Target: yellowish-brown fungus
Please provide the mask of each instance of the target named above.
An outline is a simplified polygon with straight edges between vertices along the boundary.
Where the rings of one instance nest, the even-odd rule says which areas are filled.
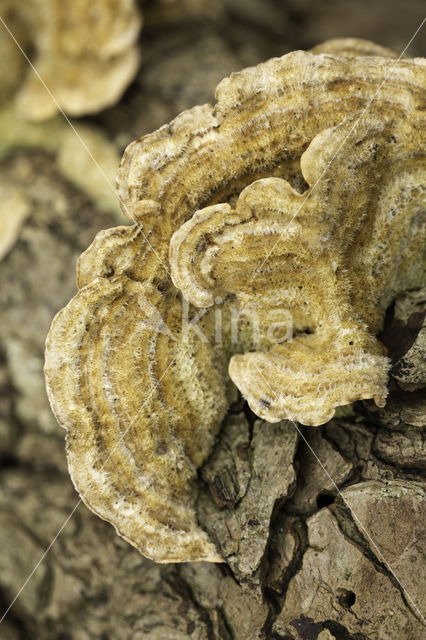
[[[216,550],[196,520],[196,472],[208,455],[236,389],[226,373],[231,358],[231,375],[258,414],[272,421],[284,415],[313,425],[330,418],[336,405],[362,397],[385,398],[388,362],[375,335],[380,329],[386,307],[401,288],[414,287],[423,278],[421,196],[425,62],[421,59],[397,59],[372,43],[342,40],[338,56],[335,42],[323,45],[319,54],[298,51],[230,76],[217,86],[217,103],[188,110],[167,125],[127,147],[118,176],[118,191],[126,212],[136,224],[102,231],[79,260],[78,273],[79,294],[56,316],[47,340],[46,377],[50,401],[60,424],[66,428],[70,474],[85,503],[146,555],[158,561],[219,560]],[[271,325],[284,316],[292,318],[295,340],[269,342]],[[234,341],[232,318],[235,305],[246,311]],[[203,309],[189,308],[169,278],[168,269],[188,300]],[[225,300],[217,307],[211,305],[216,295]],[[257,342],[253,337],[257,318],[260,329]],[[217,331],[218,314],[222,322],[220,336]],[[200,317],[196,325],[185,320]]]
[[[424,158],[418,151],[420,118],[415,114],[404,120],[366,115],[358,122],[358,115],[317,135],[301,158],[302,173],[310,188],[300,195],[282,178],[266,178],[254,182],[241,193],[235,211],[227,204],[213,205],[200,210],[173,235],[171,243],[172,278],[187,300],[200,307],[213,305],[215,296],[235,295],[246,314],[261,318],[261,326],[269,329],[269,349],[232,357],[230,364],[230,376],[258,415],[272,422],[287,418],[311,425],[323,424],[333,416],[335,407],[366,398],[374,398],[377,404],[384,406],[389,361],[375,335],[380,329],[387,306],[398,291],[418,285],[423,275],[425,236],[424,192],[419,188],[424,172]],[[295,338],[289,341],[288,332],[273,334],[279,328],[274,321],[281,309],[290,312]],[[338,161],[331,162],[338,152]]]
[[[119,98],[135,74],[139,63],[139,54],[135,43],[140,29],[141,20],[134,0],[19,0],[0,0],[0,14],[22,47],[30,51],[34,50],[33,64],[60,106],[67,113],[74,116],[95,112],[112,104]],[[17,96],[19,109],[27,117],[34,120],[43,120],[55,114],[59,108],[31,68],[27,70]],[[23,55],[6,31],[2,29],[0,35],[0,50],[7,47],[14,75]],[[5,76],[9,79],[10,72],[5,68]]]

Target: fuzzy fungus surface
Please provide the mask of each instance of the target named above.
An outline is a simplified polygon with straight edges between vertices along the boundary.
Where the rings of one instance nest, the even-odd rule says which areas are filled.
[[[134,224],[101,231],[77,265],[79,293],[55,318],[47,340],[45,371],[50,402],[60,424],[67,429],[67,451],[70,474],[85,503],[149,558],[162,562],[222,559],[196,517],[197,470],[209,455],[229,406],[236,396],[235,381],[257,415],[272,422],[287,418],[315,426],[329,420],[337,406],[368,397],[383,406],[390,363],[376,335],[382,328],[386,308],[401,289],[418,287],[424,277],[424,115],[425,60],[395,58],[392,53],[376,45],[351,39],[322,45],[318,53],[297,51],[232,75],[221,82],[216,91],[217,104],[195,107],[127,148],[118,175],[118,195]],[[293,340],[271,339],[270,329],[283,315],[292,319]],[[244,315],[235,339],[233,321],[235,308]],[[221,336],[217,337],[217,311],[221,316]]]
[[[95,112],[116,102],[135,75],[139,64],[139,54],[136,44],[141,24],[141,19],[135,0],[26,0],[18,2],[11,0],[0,0],[0,15],[22,48],[27,51],[33,51],[32,62],[51,93],[64,111],[74,117]],[[24,70],[25,59],[8,32],[2,27],[0,34],[0,51],[7,52],[7,59],[11,61],[4,70],[6,81],[2,93],[18,89],[17,102],[21,113],[31,120],[44,120],[54,115],[59,108],[32,69]]]

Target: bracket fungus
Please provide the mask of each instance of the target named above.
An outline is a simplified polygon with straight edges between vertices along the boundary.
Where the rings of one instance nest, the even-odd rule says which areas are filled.
[[[126,148],[118,176],[118,194],[126,212],[136,224],[102,231],[79,260],[78,271],[79,294],[55,318],[47,340],[45,369],[49,399],[60,424],[67,429],[67,452],[71,476],[84,502],[148,557],[161,562],[221,559],[199,522],[196,515],[197,471],[209,454],[236,389],[228,377],[228,372],[257,415],[271,422],[286,418],[317,426],[332,417],[336,406],[367,397],[383,405],[390,363],[378,338],[387,307],[400,290],[419,286],[424,276],[424,203],[422,199],[425,60],[399,58],[372,43],[346,40],[322,45],[320,53],[297,51],[232,75],[218,84],[216,104],[196,107]],[[292,314],[294,340],[268,342],[268,323],[283,311]],[[236,340],[231,340],[233,306],[247,313]],[[254,343],[253,328],[255,315],[262,330]],[[217,311],[221,311],[221,340],[217,335]]]
[[[259,315],[283,308],[291,311],[295,339],[272,345],[270,349],[232,356],[229,371],[231,377],[257,415],[272,422],[288,417],[306,424],[319,425],[332,418],[336,406],[348,404],[359,399],[372,398],[382,407],[387,393],[387,376],[390,363],[375,335],[381,329],[385,310],[401,287],[409,289],[420,283],[420,256],[424,249],[424,195],[419,188],[425,160],[418,154],[420,117],[396,122],[383,116],[366,114],[351,137],[357,116],[316,135],[301,158],[301,170],[310,189],[301,194],[282,178],[266,178],[255,181],[243,190],[234,209],[227,203],[209,206],[199,211],[172,236],[170,256],[173,280],[186,299],[200,307],[213,305],[215,296],[235,295],[246,312]],[[331,159],[339,151],[339,160],[335,165]]]
[[[77,116],[95,112],[112,104],[119,98],[136,73],[139,63],[139,53],[136,45],[141,23],[139,12],[134,0],[27,0],[18,3],[13,0],[0,0],[1,17],[24,49],[34,49],[35,53],[33,63],[49,90],[66,113]],[[33,70],[29,69],[18,92],[17,99],[20,110],[28,119],[43,120],[57,113],[58,107]],[[0,34],[0,49],[7,47],[12,66],[10,73],[5,68],[5,77],[9,79],[9,73],[16,74],[22,54],[3,28]]]

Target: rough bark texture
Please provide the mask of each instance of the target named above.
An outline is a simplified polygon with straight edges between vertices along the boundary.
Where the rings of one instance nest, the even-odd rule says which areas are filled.
[[[10,148],[0,161],[1,182],[19,190],[31,210],[19,229],[18,239],[0,264],[0,607],[5,611],[59,530],[64,527],[1,625],[0,637],[9,640],[36,638],[42,640],[266,640],[422,640],[424,632],[419,613],[424,607],[425,584],[421,582],[422,527],[425,518],[421,479],[425,469],[424,430],[426,425],[424,336],[425,294],[419,291],[402,296],[391,309],[383,339],[395,361],[389,399],[383,410],[368,402],[349,408],[322,428],[301,428],[286,422],[271,425],[255,418],[241,401],[236,403],[224,424],[214,452],[200,473],[199,518],[227,560],[222,564],[157,565],[145,559],[80,502],[67,473],[63,437],[47,403],[42,372],[44,340],[53,315],[75,292],[75,261],[99,229],[117,224],[117,214],[65,178],[51,139],[33,144],[32,151]],[[221,8],[202,17],[190,12],[182,23],[173,13],[157,19],[154,5],[147,14],[148,21],[142,36],[144,61],[137,79],[119,105],[85,122],[88,126],[95,121],[118,147],[168,121],[182,109],[210,100],[213,86],[229,72],[296,48],[307,48],[328,37],[352,35],[371,38],[385,45],[402,48],[420,22],[421,2],[342,2],[223,0]],[[416,40],[411,53],[422,53]]]

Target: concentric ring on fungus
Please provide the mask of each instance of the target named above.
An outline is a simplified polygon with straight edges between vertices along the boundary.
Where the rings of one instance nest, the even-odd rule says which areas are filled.
[[[321,44],[320,54],[298,51],[239,72],[221,82],[216,91],[217,104],[195,107],[127,148],[118,175],[118,193],[135,224],[101,232],[80,259],[78,269],[79,294],[55,318],[46,343],[46,374],[48,394],[59,423],[67,429],[67,451],[71,476],[85,503],[144,554],[157,561],[221,560],[196,518],[197,471],[210,452],[235,391],[227,371],[259,416],[273,422],[287,417],[308,424],[320,424],[332,417],[335,407],[365,397],[384,403],[389,362],[376,335],[381,329],[386,308],[400,290],[417,287],[424,278],[424,132],[425,60],[395,59],[380,46],[355,40]],[[268,325],[284,311],[292,317],[294,340],[268,343]],[[204,309],[189,309],[189,317],[200,314],[199,331],[181,324],[187,310],[179,289],[190,302]],[[247,313],[236,342],[232,342],[232,314],[236,304]],[[214,299],[221,297],[222,341],[216,341]],[[261,329],[256,345],[252,340],[255,316]],[[163,267],[171,268],[174,285]]]

